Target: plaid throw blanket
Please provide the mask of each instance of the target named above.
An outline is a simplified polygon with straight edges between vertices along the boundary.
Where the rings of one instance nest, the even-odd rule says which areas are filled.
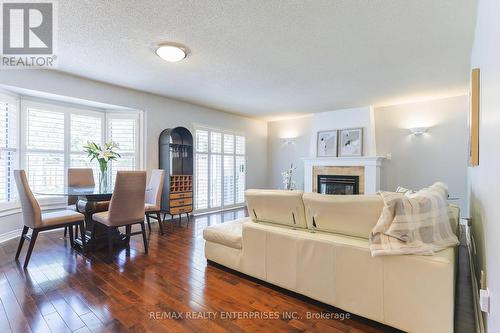
[[[435,252],[459,244],[458,240],[451,228],[450,221],[452,217],[447,200],[448,194],[447,186],[442,183],[436,183],[430,187],[413,194],[406,194],[390,192],[380,192],[385,204],[380,218],[370,234],[369,241],[372,256],[410,254],[431,255]]]

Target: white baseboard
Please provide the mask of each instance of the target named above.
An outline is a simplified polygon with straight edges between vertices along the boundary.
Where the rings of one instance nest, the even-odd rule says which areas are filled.
[[[22,229],[20,228],[1,234],[0,235],[0,243],[2,243],[11,239],[16,238],[20,236],[22,232]]]
[[[0,243],[10,240],[14,238],[19,238],[21,234],[23,229],[21,228],[20,228],[1,234],[0,235]],[[60,231],[62,235],[64,228],[59,228],[57,229],[53,229],[40,232],[41,233],[46,233]],[[31,233],[31,228],[30,231],[28,234],[29,236]]]

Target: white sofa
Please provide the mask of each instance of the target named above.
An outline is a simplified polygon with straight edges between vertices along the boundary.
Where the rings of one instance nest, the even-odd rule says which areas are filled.
[[[298,191],[249,190],[245,193],[250,217],[209,227],[204,230],[205,254],[207,259],[232,269],[364,317],[410,332],[453,332],[455,264],[455,249],[449,248],[430,256],[407,255],[372,257],[369,250],[368,235],[377,221],[383,206],[382,200],[378,195],[330,196]],[[458,224],[458,208],[450,206],[454,217],[451,222],[455,232]]]

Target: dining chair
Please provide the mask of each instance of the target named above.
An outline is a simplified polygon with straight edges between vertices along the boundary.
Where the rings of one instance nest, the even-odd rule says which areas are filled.
[[[91,168],[68,168],[68,176],[67,180],[68,186],[79,187],[94,187],[95,185],[93,171]],[[77,208],[78,197],[76,196],[68,196],[67,209],[79,212]],[[66,237],[69,228],[65,226],[64,233],[64,237]],[[76,236],[78,233],[78,227],[76,227]]]
[[[156,169],[152,171],[149,183],[147,189],[145,193],[145,210],[146,218],[149,230],[151,232],[150,218],[154,218],[158,221],[160,232],[163,236],[164,233],[162,220],[160,215],[161,207],[161,199],[164,182],[165,175],[165,171],[160,169]]]
[[[96,238],[96,227],[97,223],[101,224],[107,229],[108,251],[108,260],[112,259],[114,229],[124,226],[126,227],[126,238],[128,243],[130,236],[142,234],[145,251],[148,255],[148,247],[144,222],[145,208],[144,204],[146,184],[146,171],[118,171],[116,177],[114,189],[108,211],[94,213],[92,216],[93,221],[91,233],[92,244]],[[140,224],[141,228],[141,232],[131,232],[133,224]]]
[[[79,225],[82,239],[82,247],[84,252],[86,251],[85,236],[84,215],[80,213],[70,210],[64,210],[42,213],[40,206],[33,194],[31,190],[24,170],[14,170],[15,181],[17,186],[19,197],[21,204],[24,225],[19,244],[15,257],[17,262],[25,240],[29,241],[28,251],[26,255],[23,267],[26,269],[30,259],[39,231],[40,232],[69,226],[70,240],[71,246],[73,246],[73,225]],[[29,229],[33,229],[31,236],[27,235]]]

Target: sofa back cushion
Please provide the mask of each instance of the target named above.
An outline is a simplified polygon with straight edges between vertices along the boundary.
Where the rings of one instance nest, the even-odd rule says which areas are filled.
[[[266,190],[250,189],[245,192],[245,195],[249,214],[254,222],[261,222],[284,225],[299,228],[307,228],[307,225],[304,212],[304,204],[302,199],[303,191],[271,190]]]
[[[383,209],[384,203],[381,197],[377,195],[325,195],[313,193],[304,193],[303,198],[308,228],[314,230],[313,223],[316,225],[315,229],[320,231],[336,233],[357,237],[368,238],[371,231],[377,222]]]

